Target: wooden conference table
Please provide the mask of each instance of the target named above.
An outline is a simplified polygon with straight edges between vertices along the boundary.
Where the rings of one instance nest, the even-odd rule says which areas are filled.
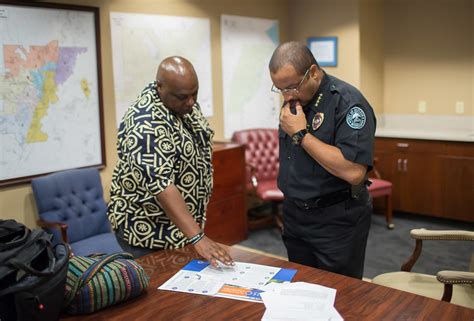
[[[161,285],[191,260],[199,257],[193,249],[189,246],[183,249],[170,251],[160,251],[143,257],[138,260],[151,278],[147,291],[139,297],[105,309],[93,314],[73,317],[63,316],[64,320],[163,320],[167,321],[182,320],[260,320],[266,307],[261,303],[257,303],[176,292],[158,290],[157,287]],[[314,283],[337,289],[335,307],[345,321],[396,320],[465,320],[474,321],[474,310],[444,302],[377,285],[363,281],[258,254],[233,247],[228,247],[231,254],[235,261],[248,262],[298,270],[292,281],[302,281]]]

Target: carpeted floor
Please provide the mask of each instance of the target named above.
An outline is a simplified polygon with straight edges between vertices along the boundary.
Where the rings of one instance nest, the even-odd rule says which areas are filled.
[[[411,254],[416,243],[409,235],[409,231],[414,228],[422,228],[442,230],[447,229],[460,229],[474,231],[474,224],[410,214],[394,213],[395,230],[388,230],[385,225],[385,218],[380,214],[373,215],[366,253],[364,276],[370,278],[382,273],[393,271],[399,271],[400,267]],[[422,254],[415,265],[413,271],[431,274],[441,270],[453,270],[468,271],[470,259],[474,252],[474,242],[460,241],[424,241]],[[242,241],[239,245],[251,248],[286,258],[286,250],[282,242],[279,230],[275,228],[269,228],[250,232],[247,240]]]

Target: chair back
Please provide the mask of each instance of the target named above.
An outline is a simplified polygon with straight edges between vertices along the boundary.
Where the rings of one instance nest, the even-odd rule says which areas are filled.
[[[278,129],[257,128],[255,129],[248,129],[234,132],[232,139],[233,142],[245,145],[245,159],[247,164],[254,168],[254,174],[258,181],[276,180],[279,168],[279,150]],[[247,165],[247,181],[250,182],[251,172],[250,167]]]
[[[36,202],[40,218],[45,221],[50,222],[60,222],[68,224],[68,234],[69,242],[73,243],[98,234],[110,232],[111,228],[106,215],[107,207],[103,197],[103,191],[101,182],[99,172],[96,168],[85,168],[64,171],[33,179],[32,184],[33,192]],[[58,232],[52,229],[55,243],[61,239]]]

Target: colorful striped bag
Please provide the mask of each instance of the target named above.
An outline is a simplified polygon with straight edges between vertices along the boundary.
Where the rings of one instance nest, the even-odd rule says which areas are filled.
[[[137,296],[146,289],[149,283],[149,278],[142,267],[133,260],[133,256],[128,253],[115,253],[110,255],[94,256],[89,257],[75,256],[70,258],[65,291],[65,297],[63,311],[69,314],[84,314],[91,313]]]

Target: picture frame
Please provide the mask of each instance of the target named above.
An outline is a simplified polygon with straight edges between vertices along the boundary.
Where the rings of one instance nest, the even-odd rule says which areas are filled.
[[[3,31],[0,35],[0,86],[7,89],[0,91],[0,181],[0,187],[30,182],[33,178],[55,172],[76,168],[91,167],[104,168],[106,163],[104,136],[103,115],[99,7],[94,7],[51,3],[0,1],[0,27]]]
[[[338,60],[338,47],[337,49],[338,42],[337,37],[311,37],[307,39],[307,45],[310,50],[314,56],[320,66],[327,67],[336,67]]]

